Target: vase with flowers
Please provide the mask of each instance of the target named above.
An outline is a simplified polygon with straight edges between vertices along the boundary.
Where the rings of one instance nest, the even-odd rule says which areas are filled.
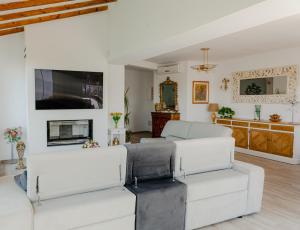
[[[114,123],[116,129],[117,127],[118,129],[118,123],[121,118],[122,114],[121,112],[113,112],[110,114],[112,117],[112,119]]]
[[[21,127],[18,127],[14,128],[7,128],[4,132],[4,138],[7,142],[11,144],[11,159],[7,161],[6,162],[6,163],[13,164],[17,162],[16,158],[15,160],[14,157],[14,144],[21,140],[22,132],[22,131]]]

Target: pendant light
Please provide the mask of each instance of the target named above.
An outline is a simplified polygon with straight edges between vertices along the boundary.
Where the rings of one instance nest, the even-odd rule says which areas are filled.
[[[209,48],[204,48],[200,49],[203,51],[203,56],[204,62],[203,64],[191,66],[191,68],[199,72],[207,72],[215,68],[217,66],[214,64],[209,64],[208,61],[208,54]]]

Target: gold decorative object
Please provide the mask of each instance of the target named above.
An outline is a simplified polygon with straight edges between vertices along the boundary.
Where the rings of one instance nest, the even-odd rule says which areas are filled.
[[[203,51],[203,55],[204,63],[202,64],[191,66],[191,68],[199,72],[203,72],[201,71],[207,72],[215,68],[217,66],[214,64],[209,64],[208,61],[208,54],[209,48],[202,48],[201,50]]]
[[[18,154],[18,161],[16,169],[22,170],[20,169],[25,169],[26,167],[24,163],[24,155],[25,149],[26,147],[24,142],[22,141],[18,141],[16,145],[16,149]]]
[[[114,145],[119,145],[120,143],[119,139],[116,137],[115,136],[112,142],[113,145],[116,146]]]
[[[260,69],[249,71],[244,71],[236,72],[232,74],[233,78],[232,86],[233,90],[233,103],[249,103],[264,104],[271,103],[269,104],[278,103],[285,104],[294,99],[296,95],[297,82],[298,74],[298,65],[291,65],[289,66],[276,67],[270,68]],[[272,78],[277,77],[281,77],[286,75],[288,84],[287,85],[287,94],[258,95],[240,95],[240,84],[241,80],[250,79]]]
[[[276,114],[272,114],[271,116],[270,114],[270,119],[268,119],[272,122],[280,122],[281,120],[280,115]]]
[[[178,105],[178,101],[177,82],[172,81],[168,76],[166,80],[160,84],[160,98],[161,110],[174,111],[176,110],[176,106]]]
[[[99,148],[100,147],[99,143],[93,140],[89,140],[85,142],[82,147],[82,148],[86,149],[84,148]]]
[[[216,117],[217,119],[216,112],[220,111],[219,110],[219,105],[216,103],[210,103],[208,106],[208,111],[211,112],[211,119],[213,124],[217,123],[216,122]]]
[[[162,110],[161,105],[161,103],[156,103],[155,106],[155,111],[158,112]]]
[[[192,103],[195,104],[208,104],[209,102],[209,82],[207,81],[193,81],[193,88]]]
[[[228,85],[230,81],[229,79],[225,78],[223,79],[222,80],[222,85],[221,83],[220,89],[227,91],[229,87]]]

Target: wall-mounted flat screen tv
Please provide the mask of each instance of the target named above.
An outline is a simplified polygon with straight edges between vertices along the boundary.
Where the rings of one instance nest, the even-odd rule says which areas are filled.
[[[70,109],[103,109],[103,72],[91,72],[73,71],[57,70],[35,69],[35,90],[36,110],[47,110]]]

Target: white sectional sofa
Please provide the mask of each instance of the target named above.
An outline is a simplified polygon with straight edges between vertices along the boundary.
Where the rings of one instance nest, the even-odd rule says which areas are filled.
[[[161,138],[142,138],[140,142],[143,143],[152,143],[166,141],[174,141],[190,139],[210,138],[217,137],[232,137],[232,129],[216,124],[207,123],[201,122],[195,122],[178,120],[169,120],[165,126],[161,134]]]
[[[123,186],[125,182],[126,158],[126,147],[115,147],[84,150],[78,150],[63,152],[47,153],[32,155],[27,160],[28,166],[27,195],[10,182],[1,183],[0,187],[5,187],[8,193],[14,190],[14,194],[8,194],[13,202],[6,207],[2,206],[2,201],[6,196],[0,197],[0,229],[11,230],[67,230],[71,229],[94,230],[120,229],[129,230],[134,230],[135,212],[135,196]],[[5,213],[8,206],[11,206],[12,212]],[[16,214],[20,211],[20,216]],[[32,207],[29,201],[29,199],[32,203]],[[37,203],[40,199],[40,205]]]
[[[261,208],[264,182],[264,170],[259,167],[238,161],[234,161],[234,138],[206,138],[194,140],[176,141],[176,178],[187,185],[186,230],[191,230],[237,217],[259,212]]]
[[[28,159],[28,171],[27,194],[16,185],[11,177],[0,178],[0,230],[69,230],[73,229],[86,230],[135,230],[135,215],[136,197],[124,187],[125,178],[127,150],[122,146],[114,147],[80,150],[32,155]],[[177,179],[187,185],[186,230],[194,229],[260,211],[263,191],[264,177],[264,171],[259,167],[234,160],[234,141],[230,136],[220,138],[210,138],[176,141],[175,168],[175,175]]]

